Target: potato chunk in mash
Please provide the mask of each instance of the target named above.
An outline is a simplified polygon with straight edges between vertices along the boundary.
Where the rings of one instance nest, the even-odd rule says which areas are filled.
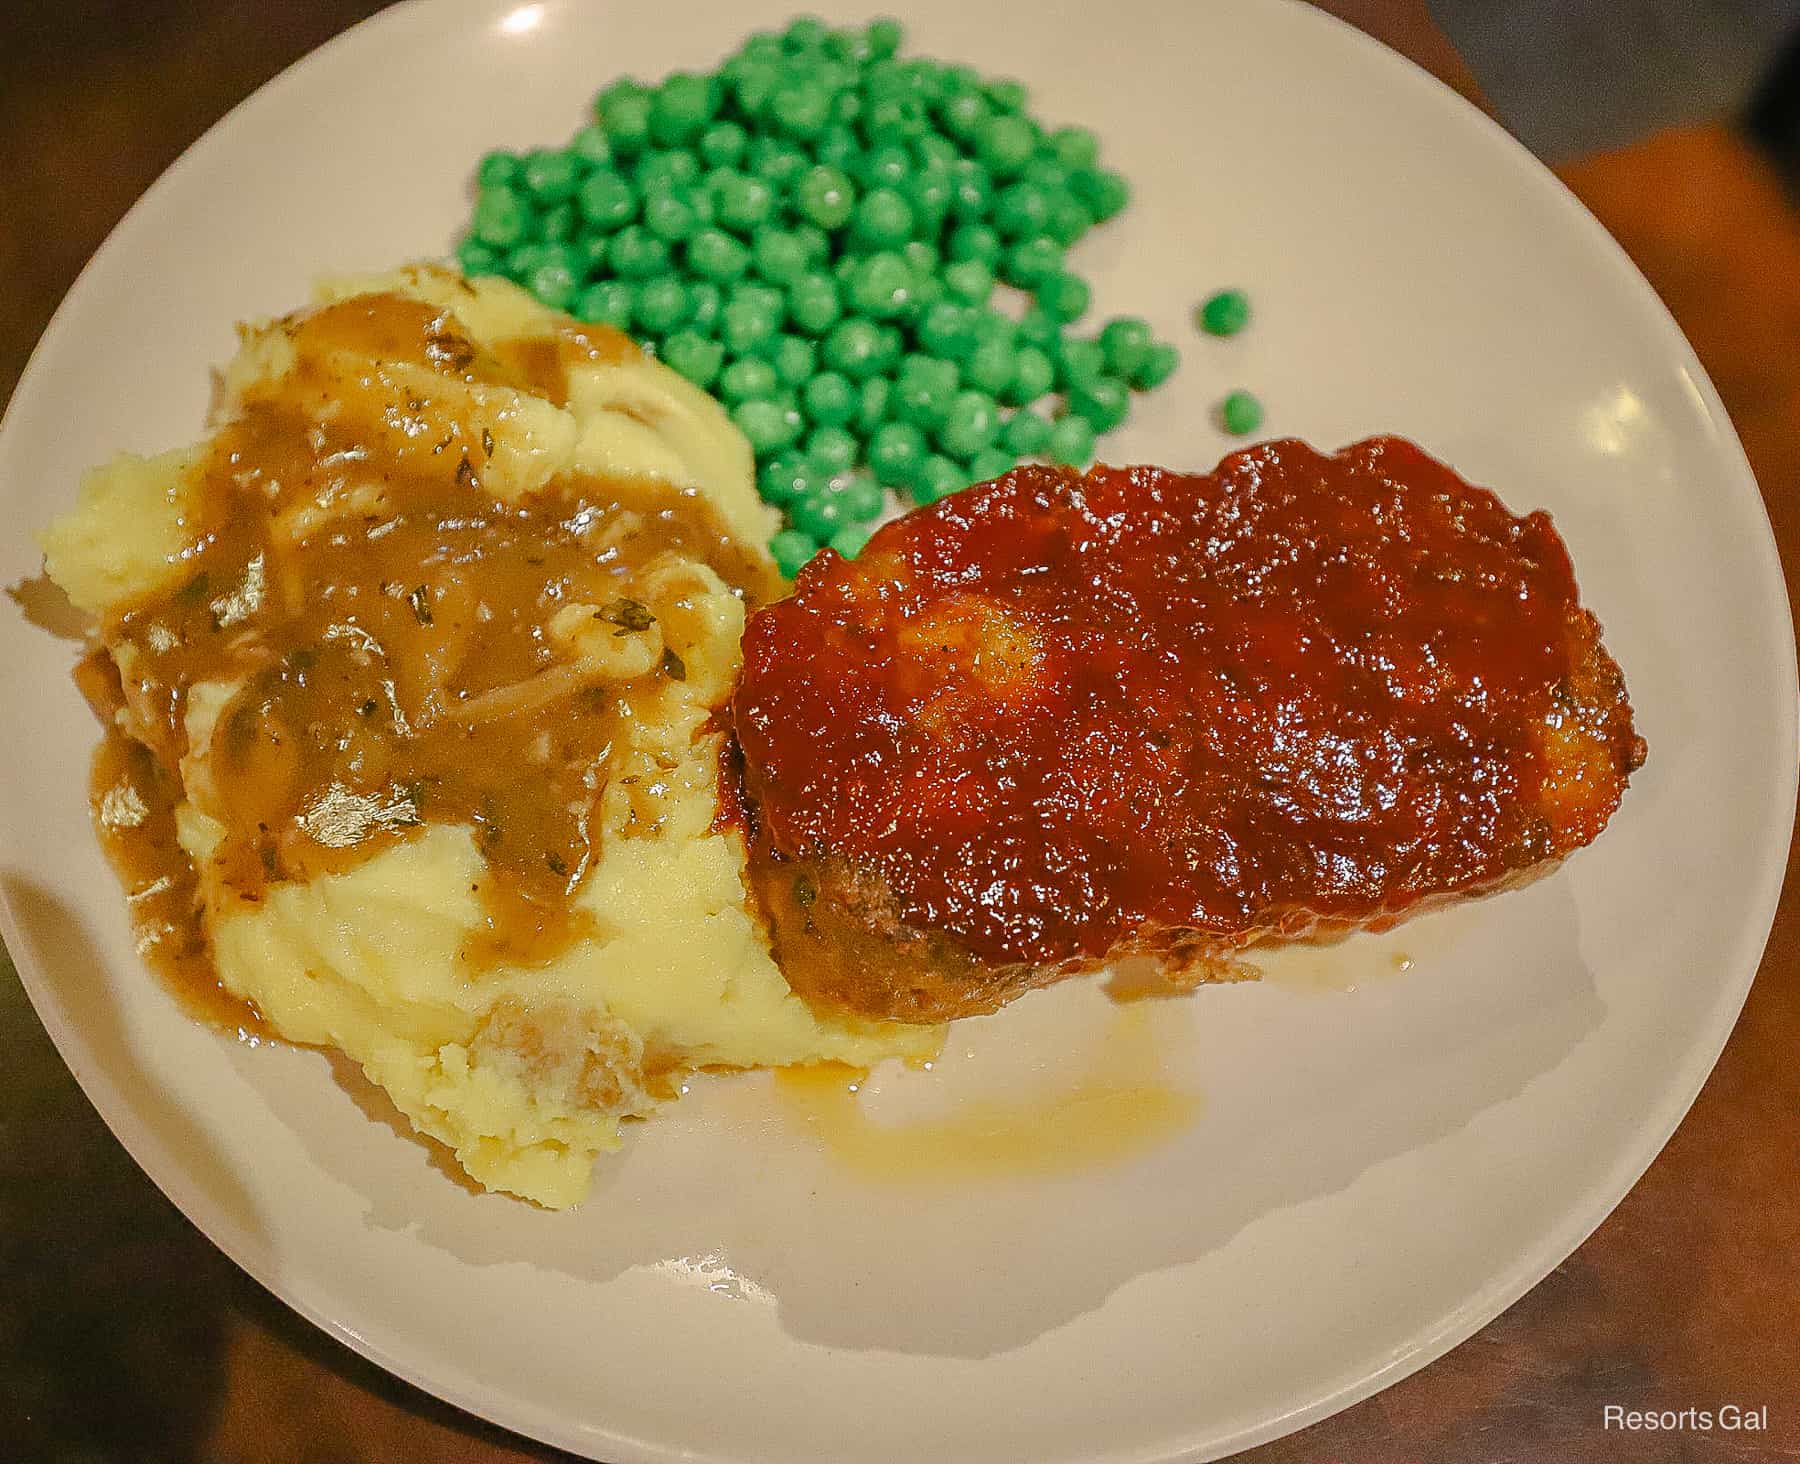
[[[506,284],[418,266],[388,276],[327,282],[310,309],[243,329],[204,442],[151,460],[124,458],[88,476],[76,508],[43,535],[48,573],[100,624],[83,681],[112,724],[95,803],[102,836],[127,874],[146,951],[187,955],[281,1038],[343,1050],[481,1184],[558,1208],[582,1197],[595,1155],[618,1146],[620,1119],[651,1114],[698,1066],[741,1067],[929,1055],[939,1030],[816,1014],[782,980],[745,890],[742,838],[719,818],[722,735],[713,716],[736,676],[745,610],[780,587],[761,547],[771,527],[751,483],[751,453],[716,403],[606,328],[577,326]]]

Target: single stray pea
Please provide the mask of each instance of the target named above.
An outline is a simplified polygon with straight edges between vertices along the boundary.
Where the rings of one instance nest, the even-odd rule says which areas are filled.
[[[1254,433],[1261,427],[1264,417],[1264,410],[1258,398],[1248,391],[1239,389],[1228,394],[1221,402],[1219,408],[1219,421],[1224,430],[1231,435],[1242,436]]]
[[[1199,323],[1207,333],[1221,337],[1229,337],[1241,332],[1249,322],[1250,306],[1247,294],[1241,289],[1230,288],[1217,291],[1206,299],[1199,310]]]

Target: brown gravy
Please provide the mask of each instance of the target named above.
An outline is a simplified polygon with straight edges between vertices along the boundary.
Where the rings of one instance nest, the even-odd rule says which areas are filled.
[[[474,961],[548,959],[581,932],[568,903],[593,857],[589,825],[604,787],[601,770],[626,708],[620,686],[586,686],[568,674],[546,624],[565,604],[589,604],[626,635],[650,613],[630,594],[637,574],[667,550],[708,564],[753,603],[777,586],[764,562],[738,545],[699,496],[656,481],[565,476],[515,505],[483,489],[493,435],[459,419],[456,382],[524,387],[564,403],[570,363],[635,356],[627,338],[596,326],[483,352],[435,307],[390,294],[357,297],[283,322],[297,362],[279,384],[254,387],[239,416],[214,435],[198,470],[200,534],[179,586],[130,606],[101,630],[129,670],[123,696],[155,755],[109,741],[95,766],[96,823],[158,949],[195,962],[192,871],[181,884],[170,807],[191,691],[207,681],[242,685],[220,716],[205,761],[205,804],[229,829],[218,858],[224,888],[253,904],[270,884],[350,867],[433,821],[473,825],[487,867],[479,889],[489,919]],[[134,798],[150,813],[130,826],[101,811]],[[650,677],[684,675],[679,659],[668,655]],[[210,970],[181,989],[218,991]]]

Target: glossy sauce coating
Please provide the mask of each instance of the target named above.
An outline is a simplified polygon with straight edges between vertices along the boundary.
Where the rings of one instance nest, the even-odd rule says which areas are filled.
[[[560,606],[591,603],[624,634],[648,612],[630,596],[634,575],[667,550],[707,563],[754,599],[772,589],[772,574],[738,547],[697,495],[655,481],[563,476],[516,504],[484,491],[481,474],[494,444],[434,397],[431,379],[527,388],[561,403],[570,360],[613,360],[636,352],[627,339],[598,327],[480,352],[446,313],[398,295],[360,296],[286,321],[296,364],[276,385],[253,388],[239,416],[214,434],[198,472],[201,536],[181,584],[116,616],[100,636],[128,669],[124,695],[166,774],[188,750],[187,710],[194,687],[212,681],[241,686],[221,714],[204,761],[206,803],[229,829],[217,859],[230,894],[253,903],[269,883],[348,867],[430,821],[474,824],[487,868],[480,891],[489,921],[475,960],[545,960],[578,934],[568,904],[590,861],[589,824],[604,785],[596,778],[630,698],[628,687],[582,684],[547,630]],[[386,362],[429,367],[428,381],[384,370]],[[646,679],[685,674],[668,656]]]
[[[837,859],[878,875],[904,923],[948,934],[978,960],[995,965],[1095,961],[1149,931],[1196,932],[1229,947],[1252,937],[1400,914],[1423,900],[1491,886],[1593,839],[1643,756],[1618,677],[1579,601],[1569,558],[1545,513],[1520,518],[1406,441],[1383,437],[1326,457],[1293,440],[1235,453],[1207,476],[1150,469],[1024,469],[887,525],[853,564],[826,554],[802,573],[796,595],[751,617],[733,712],[754,819],[779,860]]]

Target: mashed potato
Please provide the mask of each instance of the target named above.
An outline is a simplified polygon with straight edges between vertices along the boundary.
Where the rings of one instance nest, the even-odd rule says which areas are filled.
[[[621,1119],[654,1112],[691,1069],[929,1056],[940,1031],[817,1014],[787,988],[745,894],[743,839],[719,814],[722,738],[713,716],[734,679],[746,603],[772,587],[749,451],[717,404],[610,332],[577,329],[511,286],[424,267],[323,284],[312,310],[244,329],[239,354],[223,374],[208,441],[153,459],[124,458],[88,476],[75,509],[43,535],[48,573],[102,625],[98,641],[118,671],[117,729],[156,755],[216,977],[285,1039],[343,1050],[482,1185],[560,1208],[583,1196],[594,1156],[619,1145]],[[112,789],[110,835],[148,827],[145,789]]]

